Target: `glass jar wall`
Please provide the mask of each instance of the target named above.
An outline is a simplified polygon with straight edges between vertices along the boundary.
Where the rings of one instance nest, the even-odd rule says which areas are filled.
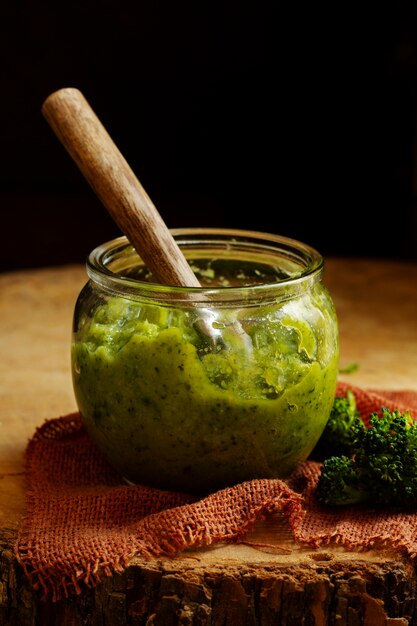
[[[88,280],[75,305],[71,357],[75,396],[85,427],[105,456],[126,480],[161,488],[202,494],[249,479],[285,477],[310,454],[326,425],[335,397],[338,371],[338,326],[334,304],[322,281],[323,258],[316,250],[301,242],[266,233],[212,229],[179,229],[171,231],[201,284],[201,288],[169,287],[155,284],[143,263],[125,237],[109,241],[92,251],[87,261]]]

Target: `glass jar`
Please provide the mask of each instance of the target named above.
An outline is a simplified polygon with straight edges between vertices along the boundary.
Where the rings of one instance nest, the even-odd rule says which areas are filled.
[[[322,281],[323,257],[307,244],[280,236],[251,231],[190,228],[171,231],[200,282],[201,288],[167,287],[152,282],[152,277],[125,236],[105,243],[92,251],[87,260],[88,281],[77,298],[74,315],[71,357],[74,392],[85,427],[100,450],[127,481],[168,489],[203,494],[253,478],[283,478],[309,456],[327,423],[336,393],[339,349],[337,317],[332,299]]]

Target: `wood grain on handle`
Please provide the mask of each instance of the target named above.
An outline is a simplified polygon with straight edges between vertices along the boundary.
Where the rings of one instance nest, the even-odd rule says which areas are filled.
[[[52,93],[43,103],[42,112],[51,127],[117,224],[141,257],[158,282],[162,284],[179,286],[200,287],[199,282],[153,203],[82,93],[76,88],[65,88]]]

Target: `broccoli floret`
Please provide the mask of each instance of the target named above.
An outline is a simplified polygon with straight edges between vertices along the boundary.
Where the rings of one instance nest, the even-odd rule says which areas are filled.
[[[368,500],[368,495],[364,490],[360,480],[360,476],[357,471],[353,460],[345,455],[331,457],[325,460],[322,467],[320,477],[317,486],[317,496],[320,501],[326,504],[337,505],[344,505],[356,503]]]
[[[364,502],[374,505],[390,505],[406,507],[417,505],[417,422],[413,421],[409,412],[402,413],[398,410],[391,411],[383,406],[380,417],[375,413],[370,414],[369,428],[355,428],[355,436],[353,442],[353,452],[351,456],[333,456],[323,461],[316,491],[317,497],[323,503],[329,505],[343,505]]]
[[[344,455],[351,456],[353,447],[353,441],[356,436],[356,429],[365,428],[356,405],[356,399],[352,390],[348,390],[345,396],[336,396],[333,405],[327,424],[322,434],[311,455],[312,458],[321,460],[331,456],[339,456]]]

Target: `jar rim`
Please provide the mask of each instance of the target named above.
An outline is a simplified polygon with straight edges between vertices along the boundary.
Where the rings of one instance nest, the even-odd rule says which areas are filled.
[[[299,240],[281,235],[259,231],[223,228],[196,228],[191,227],[170,229],[172,235],[185,255],[188,247],[211,246],[224,247],[230,255],[238,250],[250,250],[254,253],[267,254],[292,261],[298,269],[289,275],[277,280],[246,285],[186,287],[180,286],[168,286],[123,275],[123,258],[134,257],[138,259],[137,265],[145,265],[125,235],[117,237],[100,244],[90,252],[86,261],[86,266],[88,277],[108,290],[121,295],[166,300],[175,299],[176,302],[183,300],[204,301],[232,301],[253,299],[254,297],[263,298],[269,294],[277,297],[284,292],[288,297],[292,297],[321,279],[324,266],[324,258],[317,249]]]

